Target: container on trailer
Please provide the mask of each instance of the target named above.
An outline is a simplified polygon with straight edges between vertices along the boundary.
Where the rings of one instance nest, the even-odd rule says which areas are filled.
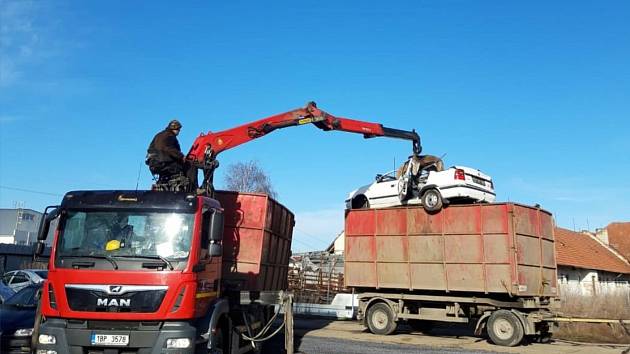
[[[508,294],[512,296],[557,296],[557,283],[553,220],[551,214],[543,209],[514,203],[496,203],[490,204],[452,205],[434,214],[427,213],[421,206],[380,209],[347,210],[345,224],[345,286],[360,288],[421,290],[453,292],[476,292],[490,294]]]
[[[285,207],[267,195],[261,194],[226,191],[216,191],[215,198],[220,202],[224,209],[224,229],[222,278],[225,286],[231,290],[253,291],[286,290],[287,286],[288,265],[289,261],[294,220],[294,215]]]

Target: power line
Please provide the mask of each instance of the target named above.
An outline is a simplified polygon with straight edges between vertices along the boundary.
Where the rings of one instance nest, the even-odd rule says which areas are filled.
[[[13,187],[6,186],[0,185],[0,189],[2,189],[18,191],[30,193],[45,195],[60,197],[64,196],[63,195],[54,193],[39,191],[21,188]]]
[[[318,241],[328,243],[330,242],[330,240],[326,240],[312,234],[306,232],[302,230],[301,229],[294,226],[294,229],[299,232],[304,234]]]

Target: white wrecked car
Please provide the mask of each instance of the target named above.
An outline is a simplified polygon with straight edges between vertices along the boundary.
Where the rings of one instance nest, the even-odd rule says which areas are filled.
[[[431,156],[421,156],[419,160],[429,161],[429,164],[414,162],[412,158],[397,171],[392,171],[382,175],[377,175],[375,182],[361,187],[350,193],[346,203],[346,208],[350,209],[367,208],[380,208],[407,205],[416,205],[421,204],[428,212],[435,212],[441,209],[444,205],[452,202],[463,203],[486,202],[494,202],[496,197],[491,177],[476,169],[462,166],[454,166],[443,170],[441,159]]]

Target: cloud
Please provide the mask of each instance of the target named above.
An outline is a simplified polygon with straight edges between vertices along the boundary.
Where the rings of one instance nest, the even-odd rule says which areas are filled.
[[[8,87],[18,82],[23,77],[25,67],[30,64],[38,62],[41,58],[41,54],[43,50],[43,42],[40,34],[44,30],[36,25],[35,20],[38,14],[42,11],[41,4],[32,1],[24,0],[4,0],[0,2],[0,55],[2,59],[0,62],[0,87]]]

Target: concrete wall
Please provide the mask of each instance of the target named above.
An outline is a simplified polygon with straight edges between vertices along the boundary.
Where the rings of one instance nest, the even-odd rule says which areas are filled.
[[[22,268],[26,265],[32,263],[33,250],[33,246],[3,244],[0,244],[0,274],[4,274],[5,272]],[[50,253],[50,248],[46,248],[44,254],[40,259],[41,263],[47,264]]]

